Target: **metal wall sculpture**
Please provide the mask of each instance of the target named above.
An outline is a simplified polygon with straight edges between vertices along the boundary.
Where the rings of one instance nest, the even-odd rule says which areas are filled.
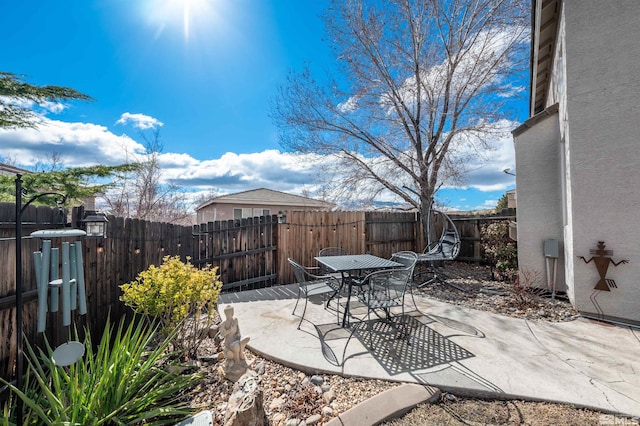
[[[616,262],[609,256],[613,256],[613,251],[605,249],[606,245],[603,241],[599,241],[597,250],[591,249],[589,254],[594,255],[588,260],[583,256],[578,256],[587,264],[593,261],[595,264],[600,277],[595,287],[596,290],[608,291],[612,288],[617,288],[615,281],[612,279],[607,279],[606,276],[610,263],[615,267],[619,265],[628,263],[628,260],[623,260]]]
[[[588,260],[583,256],[578,256],[587,264],[593,261],[596,266],[599,275],[599,279],[590,298],[599,315],[600,319],[604,319],[604,313],[596,299],[600,292],[601,291],[609,291],[613,288],[617,288],[616,282],[612,279],[607,279],[606,276],[610,263],[615,267],[621,264],[626,264],[629,260],[623,260],[616,262],[610,257],[613,256],[613,251],[605,249],[606,245],[603,241],[599,241],[598,244],[597,249],[591,249],[589,253],[593,256]]]

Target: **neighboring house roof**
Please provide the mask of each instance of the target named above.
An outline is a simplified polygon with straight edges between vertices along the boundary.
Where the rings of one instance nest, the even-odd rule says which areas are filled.
[[[553,64],[561,3],[561,0],[532,0],[532,32],[534,39],[531,46],[531,94],[530,117],[544,110],[552,73]]]
[[[3,175],[10,175],[17,174],[32,173],[31,171],[17,167],[8,164],[2,163],[0,163],[0,174]]]
[[[196,209],[197,211],[212,204],[242,204],[265,205],[302,206],[324,209],[332,208],[334,204],[323,201],[264,188],[261,188],[237,193],[224,195],[210,199],[210,200],[199,205]]]

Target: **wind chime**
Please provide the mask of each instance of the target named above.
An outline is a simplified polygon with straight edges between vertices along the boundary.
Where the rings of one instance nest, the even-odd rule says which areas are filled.
[[[87,232],[77,229],[63,229],[59,230],[42,230],[31,233],[31,237],[38,238],[43,238],[41,251],[37,251],[33,253],[35,272],[38,294],[37,333],[45,332],[48,312],[57,313],[62,308],[62,326],[67,327],[71,325],[71,312],[77,310],[80,315],[85,315],[87,311],[82,245],[80,241],[71,242],[65,241],[61,242],[60,247],[52,247],[52,239],[85,236]],[[71,365],[83,356],[85,349],[83,343],[76,341],[69,341],[57,347],[54,351],[52,357],[55,364],[61,366]]]

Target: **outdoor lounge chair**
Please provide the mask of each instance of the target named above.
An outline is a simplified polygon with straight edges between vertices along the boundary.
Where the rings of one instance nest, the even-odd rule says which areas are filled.
[[[421,287],[437,281],[444,282],[439,277],[436,270],[435,262],[453,260],[457,257],[460,251],[460,247],[461,241],[460,236],[451,218],[441,211],[434,210],[433,213],[439,216],[442,222],[442,230],[439,239],[427,245],[423,253],[418,255],[417,261],[420,266],[420,272],[414,275],[419,276],[428,273],[432,273],[433,277],[418,286]]]
[[[292,267],[294,274],[299,285],[298,290],[298,297],[292,313],[294,316],[300,297],[304,297],[305,302],[302,314],[297,328],[299,329],[305,314],[309,296],[313,296],[330,294],[331,296],[327,301],[327,308],[330,300],[335,296],[337,300],[337,306],[339,306],[339,302],[341,283],[335,276],[327,275],[316,275],[312,272],[318,271],[318,268],[308,268],[301,265],[290,258],[288,260]],[[340,321],[339,309],[336,308],[338,319]]]

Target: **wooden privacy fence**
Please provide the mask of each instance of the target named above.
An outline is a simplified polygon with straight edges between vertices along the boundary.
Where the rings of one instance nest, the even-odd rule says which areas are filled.
[[[422,251],[425,246],[418,214],[409,212],[317,212],[288,212],[283,223],[278,223],[278,216],[255,217],[236,221],[213,222],[192,227],[108,216],[107,236],[103,239],[82,238],[88,315],[72,319],[80,330],[86,325],[99,337],[109,314],[114,322],[129,311],[120,301],[120,285],[134,280],[137,274],[152,265],[160,265],[164,256],[179,255],[183,261],[189,256],[196,265],[210,264],[218,267],[225,291],[291,283],[295,280],[286,258],[290,257],[303,264],[312,266],[320,249],[326,247],[343,247],[350,253],[368,253],[387,258],[394,252],[403,250]],[[0,375],[5,378],[13,377],[16,349],[15,328],[15,207],[13,203],[0,203],[0,333],[2,340],[0,347]],[[22,273],[24,295],[23,319],[25,335],[29,341],[38,345],[43,344],[43,336],[36,333],[37,295],[32,253],[39,250],[42,241],[28,237],[33,231],[77,224],[82,211],[75,208],[69,221],[66,213],[46,207],[28,206],[23,215]],[[462,243],[459,260],[484,262],[480,241],[480,231],[483,224],[499,220],[510,220],[513,216],[451,216],[461,235]],[[48,313],[45,334],[53,346],[66,341],[69,330],[62,327],[61,314]]]
[[[515,221],[515,215],[490,214],[488,215],[466,215],[458,213],[450,215],[461,237],[461,249],[457,260],[466,262],[487,263],[482,245],[482,230],[483,226],[496,222],[507,221]]]
[[[207,264],[217,267],[224,290],[257,285],[264,286],[275,284],[277,279],[276,250],[278,243],[278,235],[277,230],[278,220],[276,215],[235,220],[211,222],[194,226],[193,231],[193,246],[194,250],[193,263],[200,266]]]
[[[414,212],[315,212],[291,212],[286,215],[286,222],[278,226],[277,283],[284,284],[294,282],[294,277],[286,258],[290,257],[307,266],[316,266],[315,258],[322,247],[342,247],[350,253],[370,253],[377,256],[388,258],[395,252],[405,250],[422,252],[426,246],[419,214]],[[516,216],[494,215],[472,215],[452,214],[451,218],[459,232],[461,237],[461,248],[458,260],[471,262],[486,263],[481,243],[481,230],[483,225],[497,221],[514,220]],[[436,221],[433,230],[434,236],[440,234],[443,224]]]
[[[87,304],[87,315],[80,316],[72,315],[72,324],[81,332],[86,325],[99,339],[109,314],[114,322],[129,311],[119,300],[121,292],[119,285],[133,280],[138,273],[152,264],[160,264],[163,256],[173,254],[185,258],[192,253],[192,228],[163,223],[154,223],[108,216],[107,238],[78,238],[82,241]],[[66,213],[49,207],[36,207],[32,205],[27,207],[22,216],[22,254],[23,298],[23,332],[31,344],[43,345],[45,335],[53,347],[67,340],[71,329],[62,326],[62,312],[48,313],[45,332],[36,334],[37,318],[37,295],[33,253],[40,250],[42,239],[28,237],[30,233],[37,230],[62,228],[69,225]],[[13,378],[16,354],[15,287],[16,276],[15,203],[0,203],[0,334],[2,343],[0,347],[0,376],[6,379]],[[62,241],[73,242],[74,238],[52,238],[52,246],[59,246]],[[80,211],[75,209],[71,217],[76,218]]]
[[[278,234],[278,283],[294,283],[294,276],[287,259],[292,258],[303,265],[316,266],[314,257],[318,255],[319,250],[326,247],[342,247],[349,253],[368,253],[382,257],[390,257],[393,252],[404,250],[415,250],[422,244],[416,213],[394,212],[365,212],[359,211],[343,212],[327,212],[315,211],[311,212],[291,212],[286,214],[286,223],[280,224]]]

